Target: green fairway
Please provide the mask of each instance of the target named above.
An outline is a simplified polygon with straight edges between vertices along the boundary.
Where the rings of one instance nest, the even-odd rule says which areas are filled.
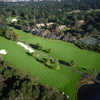
[[[91,68],[95,68],[99,70],[100,70],[100,54],[98,53],[86,50],[83,50],[78,48],[74,45],[70,43],[63,42],[58,40],[46,40],[46,39],[34,36],[31,35],[31,34],[23,32],[24,31],[14,29],[15,32],[20,36],[20,40],[30,44],[30,43],[37,44],[35,43],[39,43],[45,48],[51,48],[52,50],[51,54],[49,54],[60,59],[67,61],[74,60],[77,66],[80,67],[84,67],[88,69],[89,70],[93,69]]]
[[[46,84],[50,86],[58,89],[61,91],[63,91],[71,97],[70,100],[74,100],[75,98],[75,90],[80,79],[80,75],[77,73],[73,71],[72,71],[66,67],[62,67],[60,70],[56,70],[50,69],[46,67],[41,63],[37,62],[34,58],[26,54],[26,52],[23,48],[16,44],[16,42],[11,41],[4,38],[0,37],[0,48],[5,49],[7,50],[8,54],[7,56],[4,56],[4,58],[14,65],[17,68],[23,70],[27,72],[33,77],[33,76],[37,76],[40,78],[40,82],[43,84]],[[34,36],[33,36],[30,34],[23,32],[24,31],[14,29],[14,30],[19,36],[21,41],[25,42],[29,44],[31,43],[32,44],[40,43],[45,49],[50,48],[52,49],[52,52],[48,55],[50,55],[59,59],[67,61],[74,60],[77,66],[80,67],[84,67],[90,70],[95,67],[96,69],[100,70],[100,54],[93,52],[91,52],[86,50],[82,50],[78,48],[72,44],[70,43],[66,43],[61,41],[55,40],[49,40]]]
[[[0,48],[6,49],[8,53],[8,55],[3,57],[5,58],[5,59],[11,63],[18,69],[26,71],[33,77],[34,76],[38,76],[40,78],[40,82],[43,84],[46,84],[55,88],[59,89],[60,91],[64,91],[65,93],[70,95],[71,99],[72,100],[74,100],[75,94],[75,90],[77,86],[77,84],[80,78],[80,76],[76,73],[72,71],[67,68],[64,67],[60,70],[54,70],[47,68],[42,64],[36,61],[34,58],[27,55],[25,49],[21,47],[16,44],[16,42],[10,41],[5,39],[1,37],[0,38]],[[75,84],[72,84],[73,83]]]

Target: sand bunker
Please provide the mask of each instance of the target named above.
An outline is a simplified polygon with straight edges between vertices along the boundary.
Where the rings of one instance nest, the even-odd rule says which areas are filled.
[[[7,55],[7,51],[5,49],[1,49],[0,52],[1,55]]]
[[[17,44],[23,47],[27,50],[30,52],[28,53],[31,53],[36,52],[34,50],[25,44],[21,42],[17,42]]]

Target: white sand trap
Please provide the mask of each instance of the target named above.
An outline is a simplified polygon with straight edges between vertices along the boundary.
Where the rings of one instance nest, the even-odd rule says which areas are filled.
[[[1,55],[7,55],[7,51],[5,49],[1,49],[0,52]]]
[[[28,53],[32,53],[36,51],[34,50],[25,44],[21,42],[17,42],[17,44],[23,47],[27,50],[30,52]]]
[[[17,19],[15,18],[10,21],[12,22],[17,22]]]

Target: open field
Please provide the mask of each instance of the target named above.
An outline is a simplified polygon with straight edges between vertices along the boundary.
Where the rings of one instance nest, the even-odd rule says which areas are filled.
[[[46,84],[53,87],[58,89],[61,91],[63,91],[71,97],[71,99],[69,100],[74,100],[75,96],[75,90],[80,79],[80,75],[79,74],[75,72],[70,70],[70,69],[66,67],[62,67],[60,70],[56,70],[50,69],[46,67],[42,64],[38,62],[32,57],[26,54],[26,52],[23,48],[16,44],[16,42],[11,41],[4,38],[0,37],[0,48],[5,49],[7,50],[8,54],[7,56],[4,56],[4,58],[14,65],[17,68],[27,72],[33,77],[33,76],[37,76],[40,78],[40,82],[43,84]],[[100,63],[99,58],[100,60],[100,54],[93,52],[85,50],[82,50],[73,45],[73,44],[55,40],[49,40],[34,36],[33,36],[30,34],[23,32],[24,31],[14,29],[15,32],[19,35],[20,39],[20,41],[26,42],[28,44],[33,44],[40,43],[45,49],[50,48],[52,49],[52,52],[48,55],[50,55],[57,58],[62,60],[69,61],[74,60],[78,68],[79,67],[85,67],[89,71],[93,68],[100,70]]]

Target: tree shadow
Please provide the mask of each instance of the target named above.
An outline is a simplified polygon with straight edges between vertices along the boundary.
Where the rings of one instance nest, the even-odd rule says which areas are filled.
[[[61,64],[67,66],[67,67],[71,65],[65,61],[61,60],[58,61],[60,65]]]
[[[28,45],[34,49],[37,49],[37,46],[33,44],[30,44]]]

